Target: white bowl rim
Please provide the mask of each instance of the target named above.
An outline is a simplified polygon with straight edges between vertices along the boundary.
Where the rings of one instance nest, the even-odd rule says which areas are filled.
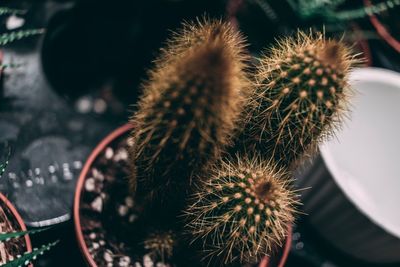
[[[344,193],[349,201],[351,202],[365,215],[378,226],[382,228],[387,232],[400,239],[400,225],[396,226],[393,222],[389,221],[384,217],[377,217],[375,213],[366,205],[356,198],[352,197],[351,189],[347,187],[344,176],[339,174],[342,173],[335,160],[329,147],[329,141],[319,146],[320,152],[325,163],[331,175],[339,187]],[[357,68],[352,71],[350,75],[350,84],[353,82],[374,82],[387,84],[396,87],[400,90],[400,73],[385,69],[373,67],[367,67],[365,68]],[[400,188],[399,193],[400,195]]]

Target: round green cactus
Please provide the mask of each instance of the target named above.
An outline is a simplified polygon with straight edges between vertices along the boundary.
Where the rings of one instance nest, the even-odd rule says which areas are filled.
[[[222,265],[238,260],[242,262],[256,262],[273,250],[275,246],[280,246],[284,241],[290,226],[294,221],[294,216],[296,212],[297,196],[290,188],[286,173],[267,162],[263,162],[258,159],[239,158],[236,162],[223,162],[213,167],[208,180],[193,197],[194,203],[187,208],[186,212],[188,220],[187,227],[188,233],[204,243],[204,249],[212,260],[219,261]]]
[[[303,156],[314,151],[320,141],[333,134],[336,128],[340,123],[348,105],[348,98],[351,93],[348,83],[348,73],[356,61],[350,52],[349,48],[339,41],[325,39],[322,34],[309,35],[299,32],[295,38],[288,38],[281,41],[267,53],[267,55],[261,58],[256,77],[256,89],[252,97],[252,104],[248,110],[248,121],[245,127],[240,142],[245,142],[247,151],[257,150],[268,158],[273,157],[275,161],[283,166],[289,166]]]

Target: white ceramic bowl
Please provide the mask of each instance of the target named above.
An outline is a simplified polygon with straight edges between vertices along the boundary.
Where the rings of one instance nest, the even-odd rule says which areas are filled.
[[[326,143],[320,147],[321,154],[312,167],[300,176],[300,186],[313,188],[304,193],[303,199],[305,211],[309,214],[309,220],[319,232],[335,246],[345,252],[355,257],[366,261],[383,263],[392,262],[400,262],[400,74],[392,71],[376,68],[362,68],[354,71],[351,75],[351,83],[356,92],[352,100],[352,110],[350,119],[346,121],[342,130],[338,132],[337,137]]]

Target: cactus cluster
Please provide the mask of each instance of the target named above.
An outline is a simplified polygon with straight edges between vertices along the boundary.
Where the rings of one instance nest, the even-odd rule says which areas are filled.
[[[145,250],[152,256],[154,260],[160,260],[165,263],[169,261],[173,255],[174,249],[176,246],[176,235],[171,231],[159,231],[155,230],[150,233],[145,239],[143,243]]]
[[[347,82],[347,74],[356,61],[348,49],[342,42],[334,40],[326,40],[322,34],[309,35],[299,32],[296,37],[283,39],[264,56],[260,59],[260,63],[256,76],[256,92],[252,97],[254,108],[248,110],[248,121],[241,138],[249,151],[254,150],[261,151],[267,158],[272,157],[277,163],[288,167],[305,155],[314,151],[319,143],[334,133],[348,107],[348,99],[351,92]]]
[[[322,34],[306,34],[299,32],[296,37],[282,40],[261,59],[253,77],[254,83],[249,83],[247,61],[243,38],[227,24],[219,21],[204,21],[193,24],[186,24],[183,30],[174,36],[155,63],[155,69],[150,72],[150,80],[144,86],[144,94],[139,103],[138,110],[131,120],[135,127],[131,136],[132,146],[130,152],[132,167],[131,185],[136,197],[144,200],[145,209],[155,212],[158,217],[165,212],[173,215],[170,225],[179,230],[181,225],[176,222],[178,212],[183,212],[186,232],[189,240],[194,240],[193,246],[201,243],[203,256],[215,265],[237,262],[256,262],[282,244],[297,213],[298,197],[292,186],[290,167],[308,152],[313,151],[320,141],[333,134],[347,108],[350,91],[347,81],[348,72],[356,61],[342,41],[327,40]],[[171,238],[157,234],[148,240],[146,246],[170,257]],[[160,209],[149,208],[148,204],[155,205]]]
[[[297,198],[288,185],[290,181],[287,174],[283,170],[279,169],[271,162],[261,161],[258,157],[249,159],[246,155],[235,160],[229,161],[223,161],[213,167],[207,180],[200,191],[192,197],[197,200],[186,210],[189,220],[187,225],[188,231],[197,238],[202,239],[209,257],[215,258],[225,264],[229,263],[238,258],[240,262],[250,262],[254,263],[271,251],[276,245],[281,246],[286,237],[288,228],[294,221],[294,215],[296,211]]]
[[[244,43],[242,37],[227,24],[219,21],[209,23],[187,24],[181,33],[170,41],[167,49],[163,50],[154,70],[150,72],[150,80],[144,86],[144,94],[140,101],[138,110],[131,120],[135,126],[135,130],[132,134],[132,146],[130,150],[133,166],[131,181],[132,188],[138,195],[146,194],[142,197],[152,204],[163,202],[163,208],[178,205],[183,202],[181,198],[190,186],[194,173],[200,172],[202,168],[219,156],[223,148],[228,144],[236,122],[241,110],[244,97],[241,90],[247,87],[247,80],[244,69],[246,57],[244,51]],[[166,206],[165,202],[174,203]]]

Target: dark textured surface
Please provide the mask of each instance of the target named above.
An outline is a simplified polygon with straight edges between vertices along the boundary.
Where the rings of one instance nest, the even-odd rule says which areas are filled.
[[[181,4],[175,11],[174,4],[183,1],[167,1],[159,9],[161,1],[148,1],[152,4],[140,5],[140,12],[129,12],[136,5],[124,6],[122,1],[117,1],[126,11],[121,13],[117,3],[110,11],[105,4],[94,5],[95,1],[80,1],[85,3],[77,17],[58,14],[55,30],[63,31],[56,25],[75,25],[55,47],[48,43],[43,46],[44,38],[47,43],[50,38],[42,36],[16,43],[4,49],[6,63],[14,62],[20,67],[6,70],[4,90],[0,95],[0,142],[8,139],[13,151],[9,169],[0,182],[0,188],[16,205],[27,222],[32,224],[70,214],[76,178],[86,157],[101,138],[117,126],[123,124],[127,117],[128,103],[133,103],[137,93],[137,84],[144,76],[144,70],[148,65],[167,34],[166,28],[176,26],[183,17],[187,18],[194,14],[201,14],[211,6],[218,15],[218,7],[212,6],[213,1],[205,1],[203,5]],[[369,265],[355,261],[335,250],[317,234],[307,222],[307,216],[299,220],[287,266],[324,267],[369,267]],[[50,267],[59,266],[85,266],[77,245],[72,221],[68,220],[47,232],[33,238],[34,246],[56,239],[62,240],[55,249],[38,261],[36,266]],[[45,27],[55,13],[70,6],[70,1],[43,1],[8,1],[9,4],[29,9],[25,24],[34,27]],[[387,47],[375,39],[372,43],[375,64],[395,68],[395,59],[388,64]],[[254,19],[247,17],[248,25],[268,25],[261,11],[255,11]],[[265,40],[254,41],[256,47],[260,47],[278,32],[269,29]],[[112,36],[113,31],[127,21],[136,27],[123,28]],[[255,29],[250,41],[261,34]],[[120,37],[126,33],[134,34],[130,37]],[[277,25],[294,24],[273,22]],[[90,23],[88,23],[86,14],[90,14]],[[102,100],[109,105],[104,109]],[[147,40],[135,44],[135,40]],[[44,76],[43,67],[48,77]]]
[[[69,214],[76,178],[83,162],[93,147],[108,130],[112,129],[109,123],[97,119],[89,114],[81,114],[72,106],[68,105],[66,101],[52,91],[45,79],[41,70],[41,62],[38,54],[41,44],[41,37],[27,41],[27,46],[4,49],[6,63],[12,61],[21,66],[11,69],[6,69],[4,88],[4,97],[1,101],[0,126],[0,142],[8,141],[12,148],[12,155],[7,172],[0,183],[0,190],[8,193],[8,197],[19,209],[24,220],[30,225],[36,225],[41,222]]]

